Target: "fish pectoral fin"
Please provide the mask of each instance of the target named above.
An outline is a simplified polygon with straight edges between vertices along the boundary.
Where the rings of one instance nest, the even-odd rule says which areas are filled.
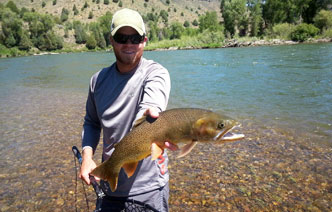
[[[152,161],[157,159],[163,152],[163,149],[159,147],[156,143],[152,143],[151,146],[151,159]]]
[[[122,167],[127,175],[128,177],[128,178],[132,176],[134,174],[138,164],[138,162],[133,162],[131,163],[127,163],[122,166]]]
[[[134,128],[138,126],[144,122],[145,121],[146,121],[147,116],[143,115],[145,116],[143,116],[135,121],[134,125],[133,126]]]
[[[194,141],[190,143],[188,144],[187,144],[181,148],[181,152],[180,153],[177,157],[178,158],[183,157],[190,153],[193,148],[195,147],[198,142]]]

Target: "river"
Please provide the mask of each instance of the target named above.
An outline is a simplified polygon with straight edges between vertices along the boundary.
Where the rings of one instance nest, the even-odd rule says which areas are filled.
[[[241,132],[247,135],[245,140],[217,147],[202,145],[183,160],[176,160],[174,155],[170,152],[171,194],[170,202],[172,211],[199,211],[288,210],[312,210],[331,211],[332,188],[331,183],[332,140],[332,43],[282,46],[274,46],[218,49],[145,52],[144,57],[157,61],[169,70],[172,82],[172,89],[168,108],[185,107],[195,107],[206,108],[226,114],[242,122]],[[115,58],[109,51],[98,53],[78,53],[34,56],[0,59],[0,200],[0,211],[64,211],[87,210],[80,181],[76,187],[74,162],[71,150],[72,145],[80,146],[80,137],[89,80],[96,71],[111,64]],[[94,197],[91,188],[86,187],[92,208]],[[101,159],[98,152],[95,160]]]

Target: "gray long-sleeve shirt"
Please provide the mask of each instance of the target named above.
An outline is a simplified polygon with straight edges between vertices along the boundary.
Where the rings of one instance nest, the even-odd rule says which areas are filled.
[[[153,61],[142,58],[138,66],[129,73],[123,74],[118,71],[115,63],[109,67],[103,69],[92,76],[90,83],[89,92],[86,107],[86,113],[84,121],[82,137],[82,148],[90,147],[95,151],[99,141],[101,129],[103,130],[103,161],[108,159],[114,150],[114,145],[122,139],[131,129],[135,120],[139,119],[143,114],[147,108],[153,107],[161,111],[166,109],[170,91],[170,79],[168,71],[159,64]],[[156,160],[152,162],[150,157],[149,157],[140,162],[135,173],[132,177],[128,178],[122,168],[119,175],[118,187],[115,192],[111,192],[107,183],[102,180],[101,184],[109,196],[129,196],[139,194],[159,188],[165,185],[168,181],[169,177],[167,169],[168,159],[166,150],[164,154],[165,162]]]

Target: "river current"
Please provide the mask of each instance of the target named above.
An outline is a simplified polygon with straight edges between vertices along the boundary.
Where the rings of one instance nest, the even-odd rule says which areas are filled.
[[[157,61],[169,70],[172,82],[172,88],[168,108],[185,107],[207,108],[230,116],[242,123],[242,132],[247,136],[244,141],[226,145],[222,149],[223,161],[203,163],[220,155],[211,147],[202,146],[193,152],[194,156],[177,163],[171,152],[171,197],[170,201],[173,211],[185,211],[190,208],[194,211],[229,210],[250,208],[254,210],[304,210],[311,207],[326,211],[331,210],[331,180],[332,112],[332,43],[299,45],[217,49],[145,52],[144,57]],[[73,201],[77,209],[86,210],[82,193],[75,190],[75,172],[71,150],[72,145],[80,146],[80,136],[89,81],[90,77],[97,71],[113,63],[115,59],[111,52],[89,53],[46,55],[0,59],[0,179],[1,183],[0,199],[1,211],[29,210],[38,211],[74,210]],[[276,196],[268,192],[272,190],[280,193]],[[91,203],[94,197],[90,187]],[[204,157],[208,151],[210,156]],[[285,192],[290,189],[292,193]]]

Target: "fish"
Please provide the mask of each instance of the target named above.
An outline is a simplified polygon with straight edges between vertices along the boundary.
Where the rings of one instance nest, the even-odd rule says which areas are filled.
[[[155,160],[162,154],[165,147],[165,142],[170,142],[177,146],[183,142],[183,146],[180,150],[178,157],[182,157],[188,154],[195,146],[199,141],[204,143],[211,142],[222,143],[239,140],[245,137],[243,134],[236,134],[229,132],[240,124],[238,122],[228,117],[209,110],[197,108],[177,108],[164,111],[160,113],[158,118],[154,119],[149,116],[143,117],[135,122],[132,130],[119,142],[115,146],[112,155],[105,161],[96,167],[90,174],[96,177],[108,181],[113,192],[117,189],[118,177],[121,168],[123,168],[128,177],[131,177],[135,172],[139,161],[151,155],[151,160]]]

